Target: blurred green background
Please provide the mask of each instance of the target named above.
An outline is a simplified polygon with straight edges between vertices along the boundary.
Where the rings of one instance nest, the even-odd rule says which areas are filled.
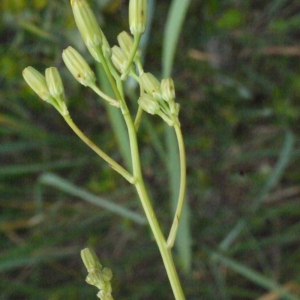
[[[246,0],[242,1],[226,0],[157,1],[149,0],[149,29],[142,42],[145,53],[145,69],[159,77],[171,73],[176,85],[177,100],[181,106],[180,118],[186,144],[188,173],[187,205],[174,254],[187,299],[300,299],[300,142],[299,138],[300,80],[300,2],[295,0]],[[51,65],[59,68],[63,79],[71,115],[83,131],[115,159],[124,165],[128,159],[127,141],[119,117],[90,91],[77,83],[62,64],[61,53],[70,44],[83,54],[96,70],[76,29],[68,0],[1,0],[0,5],[0,178],[0,299],[96,299],[96,289],[84,282],[86,273],[78,252],[87,245],[95,249],[103,265],[114,270],[113,293],[115,299],[174,299],[158,251],[145,222],[142,210],[134,190],[81,142],[77,138],[54,109],[39,99],[26,85],[20,73],[29,64],[42,72]],[[144,173],[158,217],[166,235],[171,223],[172,199],[177,192],[176,150],[173,137],[158,117],[143,119],[140,130],[140,146]],[[90,1],[108,41],[114,46],[118,32],[128,29],[128,1]],[[131,81],[125,85],[129,104],[135,112],[137,91]],[[100,75],[100,85],[107,88]]]

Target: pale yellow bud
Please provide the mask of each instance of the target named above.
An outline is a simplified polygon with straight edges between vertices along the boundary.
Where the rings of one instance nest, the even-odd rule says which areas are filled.
[[[147,0],[130,0],[129,5],[129,25],[132,35],[141,34],[145,31],[147,16]]]
[[[119,72],[122,73],[124,72],[127,62],[128,58],[124,52],[123,52],[121,48],[117,46],[113,46],[112,51],[112,55],[111,59],[114,65]]]
[[[62,97],[64,90],[61,78],[57,68],[53,67],[52,67],[45,69],[45,75],[46,81],[49,91],[52,96],[52,97],[57,98]]]
[[[140,75],[140,81],[143,87],[147,93],[155,98],[160,98],[161,96],[160,84],[159,82],[151,73],[147,72],[148,73],[142,73],[144,74]]]
[[[48,88],[47,85],[45,77],[39,72],[35,69],[33,67],[29,66],[23,70],[22,74],[24,78],[27,83],[36,94],[43,100],[47,102],[50,102],[52,98]]]
[[[63,59],[64,62],[69,70],[76,80],[85,86],[94,86],[95,84],[96,79],[94,73],[89,66],[83,57],[73,48],[69,46],[68,48],[64,50],[62,55]]]
[[[147,94],[143,94],[138,100],[138,104],[140,105],[143,110],[150,114],[155,115],[153,114],[157,114],[160,112],[160,108],[159,104],[154,98]]]
[[[126,55],[127,56],[129,57],[131,50],[133,46],[133,40],[132,36],[125,31],[122,31],[117,37],[118,42],[120,46],[120,47]]]
[[[71,0],[71,4],[75,21],[77,26],[84,41],[89,51],[96,61],[100,62],[100,58],[98,53],[101,48],[102,41],[104,36],[102,31],[100,28],[95,16],[93,12],[89,6],[86,0]]]
[[[48,88],[50,93],[53,98],[50,102],[63,116],[68,114],[68,110],[66,105],[64,101],[64,90],[61,78],[57,68],[53,67],[52,67],[45,69],[45,77]]]
[[[81,250],[81,257],[84,264],[88,272],[89,272],[95,269],[99,269],[99,271],[102,267],[99,260],[97,256],[93,250],[88,248],[84,248],[86,249]]]
[[[173,80],[170,78],[166,78],[161,81],[161,88],[162,98],[167,102],[174,102],[175,96],[175,89]]]

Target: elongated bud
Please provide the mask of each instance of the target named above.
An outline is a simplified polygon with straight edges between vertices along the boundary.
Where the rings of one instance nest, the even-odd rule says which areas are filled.
[[[174,102],[175,96],[175,92],[174,83],[172,79],[170,78],[166,78],[161,81],[161,89],[162,97],[166,102],[171,103],[169,102]]]
[[[113,46],[112,51],[112,55],[111,59],[114,65],[120,73],[123,73],[125,69],[127,62],[128,58],[124,52],[121,48],[117,46]]]
[[[140,105],[143,110],[150,114],[155,115],[153,114],[157,114],[160,112],[160,108],[159,104],[154,98],[149,95],[144,93],[138,100],[138,104]]]
[[[62,55],[63,59],[64,62],[69,70],[76,80],[85,86],[93,86],[95,83],[96,79],[94,73],[89,66],[83,57],[73,48],[69,46],[68,48],[64,50]]]
[[[132,35],[141,34],[145,31],[147,16],[147,0],[130,0],[129,5],[129,25]]]
[[[103,36],[104,36],[102,30],[101,30],[94,14],[86,1],[87,0],[71,0],[71,4],[75,21],[77,26],[84,41],[89,51],[96,61],[101,62],[98,54],[99,49],[101,52],[101,47]]]
[[[160,84],[159,82],[151,73],[147,72],[148,73],[143,73],[140,77],[141,83],[143,87],[147,93],[155,98],[160,98],[161,96]]]
[[[39,72],[35,69],[33,67],[29,66],[23,70],[22,74],[24,78],[27,83],[36,94],[43,100],[47,102],[51,102],[52,97],[47,86],[46,80],[44,76]]]
[[[120,47],[124,53],[125,53],[128,58],[131,50],[133,46],[133,40],[132,36],[130,36],[126,31],[122,31],[117,37],[118,42],[120,46]]]
[[[97,256],[93,250],[88,248],[84,248],[86,249],[81,250],[81,257],[84,264],[88,272],[89,272],[94,269],[99,269],[99,271],[102,267],[99,260]]]
[[[100,290],[97,295],[101,299],[113,300],[113,297],[111,295],[112,289],[110,281],[112,277],[112,273],[110,269],[106,268],[102,268],[99,260],[94,251],[88,248],[86,248],[81,251],[81,256],[84,263],[87,269],[88,273],[86,280],[87,283],[96,286]]]
[[[121,49],[126,55],[129,59],[129,57],[131,53],[131,49],[133,48],[133,44],[134,44],[132,36],[127,32],[125,30],[118,35],[117,39]],[[135,58],[140,57],[141,55],[140,51],[138,48],[135,54]]]
[[[67,107],[64,100],[64,90],[61,78],[57,68],[53,67],[52,67],[45,69],[45,77],[48,88],[50,93],[53,98],[49,102],[64,116],[69,114]]]
[[[173,115],[177,116],[179,115],[180,105],[177,103],[172,103],[171,107],[170,105],[170,110]]]
[[[63,96],[64,90],[61,78],[57,68],[53,67],[52,67],[45,69],[45,77],[48,88],[50,93],[52,97],[56,98],[60,98]]]
[[[91,285],[93,285],[99,288],[100,289],[102,289],[106,287],[106,284],[103,278],[100,270],[92,270],[94,271],[90,271],[86,278],[86,282]]]

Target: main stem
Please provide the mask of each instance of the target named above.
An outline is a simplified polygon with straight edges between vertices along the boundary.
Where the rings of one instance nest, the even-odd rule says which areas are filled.
[[[163,235],[151,203],[147,193],[143,179],[140,162],[136,132],[135,129],[134,124],[128,110],[123,112],[125,121],[127,126],[130,142],[131,151],[133,166],[133,175],[136,181],[134,183],[150,226],[161,254],[166,271],[176,300],[185,300],[185,297],[178,276],[174,263],[171,252],[167,245],[166,239]]]
[[[128,131],[131,153],[133,169],[134,184],[140,199],[148,221],[161,254],[166,271],[174,294],[176,300],[185,300],[185,298],[177,272],[175,267],[170,248],[168,246],[165,238],[163,235],[151,203],[146,190],[142,174],[139,154],[136,131],[134,124],[125,101],[122,98],[114,81],[110,72],[109,71],[105,59],[103,62],[103,66],[117,99],[121,101],[121,108]]]

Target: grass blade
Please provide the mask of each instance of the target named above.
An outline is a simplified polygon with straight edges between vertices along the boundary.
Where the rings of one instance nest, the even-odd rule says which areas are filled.
[[[215,260],[217,260],[231,269],[245,277],[251,281],[264,288],[270,291],[274,291],[280,295],[281,296],[286,297],[283,299],[298,300],[299,300],[299,298],[295,296],[292,295],[285,290],[276,282],[247,267],[221,254],[214,252],[211,257]]]
[[[94,195],[78,187],[64,179],[54,174],[46,173],[39,178],[39,182],[44,185],[51,186],[64,192],[79,198],[104,209],[120,216],[131,220],[139,224],[146,224],[146,219],[141,215],[131,211],[123,206],[115,204],[110,201]]]
[[[163,77],[168,77],[170,76],[173,65],[175,53],[180,32],[183,26],[183,22],[188,8],[191,0],[173,0],[170,7],[168,17],[166,23],[163,42],[162,59]]]
[[[189,6],[190,0],[173,0],[169,11],[164,34],[162,56],[162,73],[164,78],[169,77],[170,76],[173,65],[175,53],[179,36],[187,10]],[[177,141],[173,130],[166,126],[165,132],[166,136],[168,155],[168,170],[170,183],[171,205],[173,213],[175,213],[177,202],[179,182],[180,178],[179,165],[179,154],[177,148]],[[183,269],[187,272],[190,270],[192,257],[191,242],[190,222],[188,206],[185,202],[175,243]]]
[[[276,165],[273,171],[263,187],[258,194],[256,202],[252,208],[252,212],[255,212],[256,209],[258,209],[266,195],[272,190],[279,181],[290,161],[294,147],[295,138],[293,133],[290,131],[286,131],[285,137],[281,151]],[[245,228],[247,222],[245,219],[241,219],[230,232],[220,244],[220,249],[227,250]]]

